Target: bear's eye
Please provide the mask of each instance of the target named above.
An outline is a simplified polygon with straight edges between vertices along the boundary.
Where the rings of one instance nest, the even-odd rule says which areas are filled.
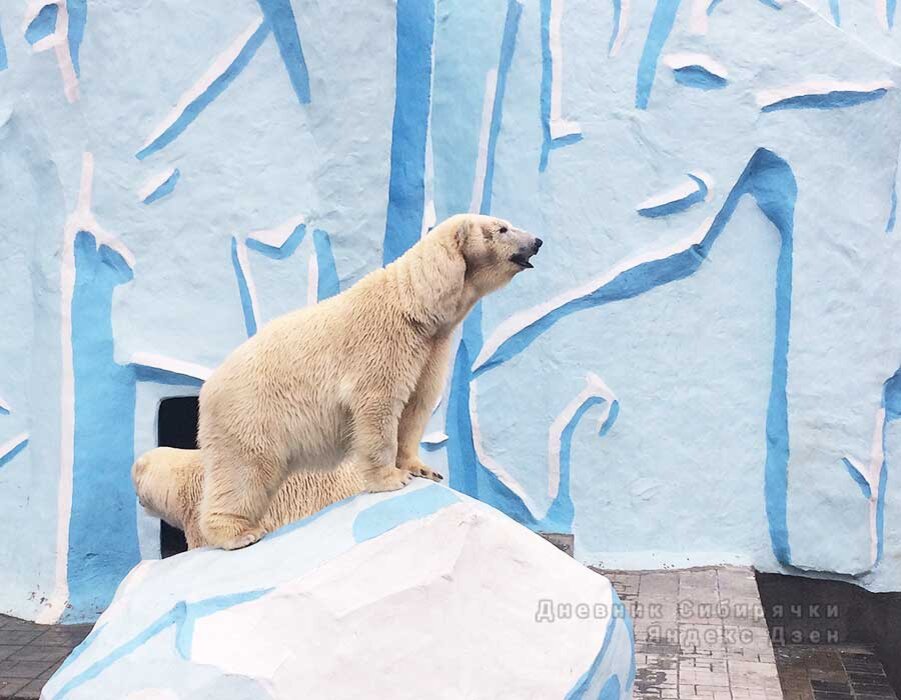
[[[506,226],[502,226],[499,230],[499,233],[503,234],[507,233],[508,230]]]

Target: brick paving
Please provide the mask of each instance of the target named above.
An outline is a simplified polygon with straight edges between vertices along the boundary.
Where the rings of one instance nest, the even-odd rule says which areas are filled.
[[[0,615],[0,697],[4,700],[33,700],[39,698],[42,687],[68,655],[89,633],[92,625],[41,625],[6,616]]]
[[[775,652],[783,688],[785,700],[898,700],[890,685],[881,663],[870,646],[859,644],[822,645],[789,645],[775,648]]]
[[[782,700],[783,696],[771,643],[753,570],[739,567],[710,567],[694,569],[634,572],[598,570],[610,579],[619,596],[632,612],[635,625],[637,672],[633,697],[640,700]],[[840,700],[836,698],[816,698],[820,700]]]

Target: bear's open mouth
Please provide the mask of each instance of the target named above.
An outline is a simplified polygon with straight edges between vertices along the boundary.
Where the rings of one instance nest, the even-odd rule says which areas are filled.
[[[530,255],[529,257],[521,253],[518,253],[511,256],[510,260],[519,266],[524,269],[534,267],[529,260]]]

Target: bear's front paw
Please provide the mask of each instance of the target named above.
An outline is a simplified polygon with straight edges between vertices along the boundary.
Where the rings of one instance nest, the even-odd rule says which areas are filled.
[[[369,475],[367,479],[367,491],[373,493],[398,490],[409,484],[412,479],[412,475],[409,471],[393,467],[395,468],[385,468]]]
[[[429,479],[436,482],[442,482],[444,477],[440,474],[432,470],[423,463],[417,458],[398,458],[397,465],[398,468],[409,472],[414,476]]]

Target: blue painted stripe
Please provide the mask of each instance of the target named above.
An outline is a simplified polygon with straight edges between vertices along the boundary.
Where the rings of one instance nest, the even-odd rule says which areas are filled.
[[[340,293],[340,283],[332,250],[330,238],[326,232],[320,229],[315,229],[313,237],[318,270],[317,300],[321,301],[336,295]]]
[[[311,524],[330,512],[339,508],[359,498],[362,494],[358,494],[333,503],[306,517],[283,526],[272,532],[264,536],[265,540],[269,540],[281,537]]]
[[[0,456],[0,468],[3,468],[27,447],[29,443],[29,439],[25,438],[6,453]]]
[[[708,194],[708,188],[705,182],[701,179],[689,173],[688,177],[692,179],[697,186],[697,189],[684,197],[658,205],[639,209],[638,212],[641,216],[652,218],[656,218],[670,215],[684,211],[688,209],[695,204],[704,201]]]
[[[7,53],[2,33],[2,29],[0,29],[0,71],[7,69],[8,65]]]
[[[763,4],[773,9],[777,10],[781,10],[782,6],[775,0],[758,0]]]
[[[61,673],[65,669],[77,660],[93,643],[105,628],[105,624],[101,625],[95,625],[89,634],[65,659],[57,671],[57,673]]]
[[[707,11],[707,15],[710,16],[718,5],[723,1],[721,0],[712,0],[708,6]]]
[[[890,199],[890,210],[885,230],[886,233],[892,233],[894,230],[896,222],[897,206],[897,187],[896,183],[897,177],[897,173],[896,171],[893,181]]]
[[[383,250],[383,264],[388,264],[399,257],[420,239],[425,193],[425,158],[430,102],[435,12],[435,0],[396,0],[396,89],[392,136],[388,203]]]
[[[180,172],[177,167],[170,176],[141,201],[145,204],[150,204],[164,197],[173,191],[180,177]]]
[[[548,164],[550,151],[568,145],[576,143],[582,140],[582,134],[571,134],[553,139],[550,128],[553,72],[553,58],[550,45],[550,30],[551,0],[541,0],[541,33],[542,55],[542,72],[540,105],[543,134],[542,150],[539,163],[539,171],[542,172],[546,170]]]
[[[884,460],[880,472],[879,488],[877,496],[876,517],[877,545],[877,551],[876,564],[882,560],[884,553],[884,530],[885,508],[886,493],[888,477],[888,469],[887,464]]]
[[[636,109],[647,109],[648,104],[656,73],[659,57],[666,41],[673,27],[680,0],[658,0],[651,22],[648,34],[639,63],[636,88]]]
[[[834,22],[837,27],[841,27],[840,8],[840,4],[839,0],[829,0],[830,9]]]
[[[448,488],[436,485],[432,485],[410,492],[406,492],[375,504],[358,513],[353,524],[353,535],[356,542],[360,543],[377,537],[407,522],[424,518],[460,501],[459,497]]]
[[[233,267],[236,276],[244,319],[246,332],[248,337],[255,335],[257,328],[257,324],[249,290],[245,274],[241,266],[238,251],[238,243],[237,238],[233,236],[231,246],[231,254]]]
[[[884,87],[870,91],[848,91],[838,90],[823,94],[810,94],[793,96],[763,107],[761,112],[769,112],[787,109],[833,109],[844,108],[861,104],[880,99],[888,92]]]
[[[202,386],[203,380],[190,375],[186,375],[161,368],[133,364],[129,365],[134,373],[136,381],[150,382],[163,385],[180,386]]]
[[[889,422],[901,418],[901,368],[884,383],[883,392],[883,402],[886,412],[886,421]]]
[[[226,70],[211,83],[208,88],[195,98],[184,110],[174,122],[149,144],[136,153],[137,159],[143,159],[167,146],[179,136],[202,112],[210,104],[219,96],[244,69],[249,63],[270,31],[270,25],[265,20],[252,35]]]
[[[293,88],[300,104],[308,104],[311,100],[309,77],[295,18],[290,0],[258,0],[265,17],[272,29],[283,61],[287,70]]]
[[[599,696],[599,700],[620,700],[621,686],[618,676],[613,675],[606,681]]]
[[[58,6],[55,4],[48,4],[43,6],[36,16],[29,24],[25,31],[25,38],[28,43],[32,45],[54,33],[56,27],[58,11]]]
[[[186,606],[185,602],[179,602],[169,611],[165,613],[145,629],[129,640],[69,680],[54,697],[53,700],[60,700],[85,683],[96,678],[114,663],[139,648],[152,638],[171,625],[183,620],[186,613]]]
[[[607,418],[600,428],[598,434],[600,438],[606,435],[612,427],[619,415],[620,405],[618,400],[614,400],[611,405],[610,411]]]
[[[577,409],[565,426],[561,434],[560,455],[560,479],[557,494],[548,510],[545,520],[547,525],[553,525],[553,532],[571,532],[574,515],[574,506],[571,496],[571,461],[572,441],[575,430],[584,415],[594,406],[605,403],[605,398],[594,396],[585,400]]]
[[[843,458],[842,461],[848,473],[858,486],[866,499],[870,499],[872,492],[871,487],[866,479],[847,458]]]
[[[2,406],[0,406],[0,415],[9,415],[10,411],[6,408]]]
[[[703,67],[698,65],[692,65],[675,69],[673,71],[676,82],[684,86],[707,90],[724,88],[728,83],[726,79],[709,71]]]
[[[606,620],[607,626],[601,647],[589,668],[577,681],[574,686],[566,695],[564,700],[585,700],[592,682],[595,678],[608,652],[616,629],[620,619],[628,619],[628,613],[616,593],[611,586],[611,616]]]
[[[522,12],[522,6],[518,0],[508,0],[506,16],[500,54],[496,88],[492,109],[486,158],[486,168],[480,209],[480,213],[485,214],[490,213],[493,190],[493,180],[495,168],[495,158],[498,140],[502,124],[503,106],[507,80],[515,47],[519,23]]]
[[[67,38],[70,56],[76,76],[80,76],[80,47],[83,39],[87,15],[87,0],[66,0],[66,4],[68,17],[68,34]]]
[[[182,659],[190,660],[195,624],[198,619],[215,614],[238,605],[256,600],[275,590],[273,587],[222,595],[187,604],[185,614],[181,620],[176,620],[176,649]]]
[[[886,0],[886,22],[889,30],[893,29],[896,10],[896,0]]]
[[[613,25],[610,39],[608,45],[608,55],[610,54],[621,29],[621,8],[622,0],[612,0],[613,4]]]
[[[116,662],[135,651],[168,627],[174,625],[176,629],[176,649],[182,658],[189,660],[195,620],[235,606],[258,599],[275,589],[266,588],[214,597],[190,603],[179,602],[138,634],[103,657],[69,680],[53,698],[59,700],[85,683],[96,678]],[[70,664],[88,648],[100,634],[101,629],[95,629],[64,665]]]
[[[297,249],[305,237],[306,231],[306,224],[299,224],[280,246],[273,246],[251,238],[246,238],[246,244],[248,248],[260,253],[271,259],[279,260],[283,260],[291,256]]]
[[[75,280],[71,308],[71,337],[74,378],[74,433],[71,510],[69,525],[67,579],[72,615],[92,615],[107,607],[119,583],[140,559],[137,535],[133,487],[128,470],[122,466],[134,463],[133,431],[136,395],[133,369],[116,363],[111,317],[113,293],[116,287],[132,280],[133,274],[127,262],[114,249],[99,243],[91,232],[79,231],[75,238]],[[109,430],[116,425],[129,428],[122,430]]]

